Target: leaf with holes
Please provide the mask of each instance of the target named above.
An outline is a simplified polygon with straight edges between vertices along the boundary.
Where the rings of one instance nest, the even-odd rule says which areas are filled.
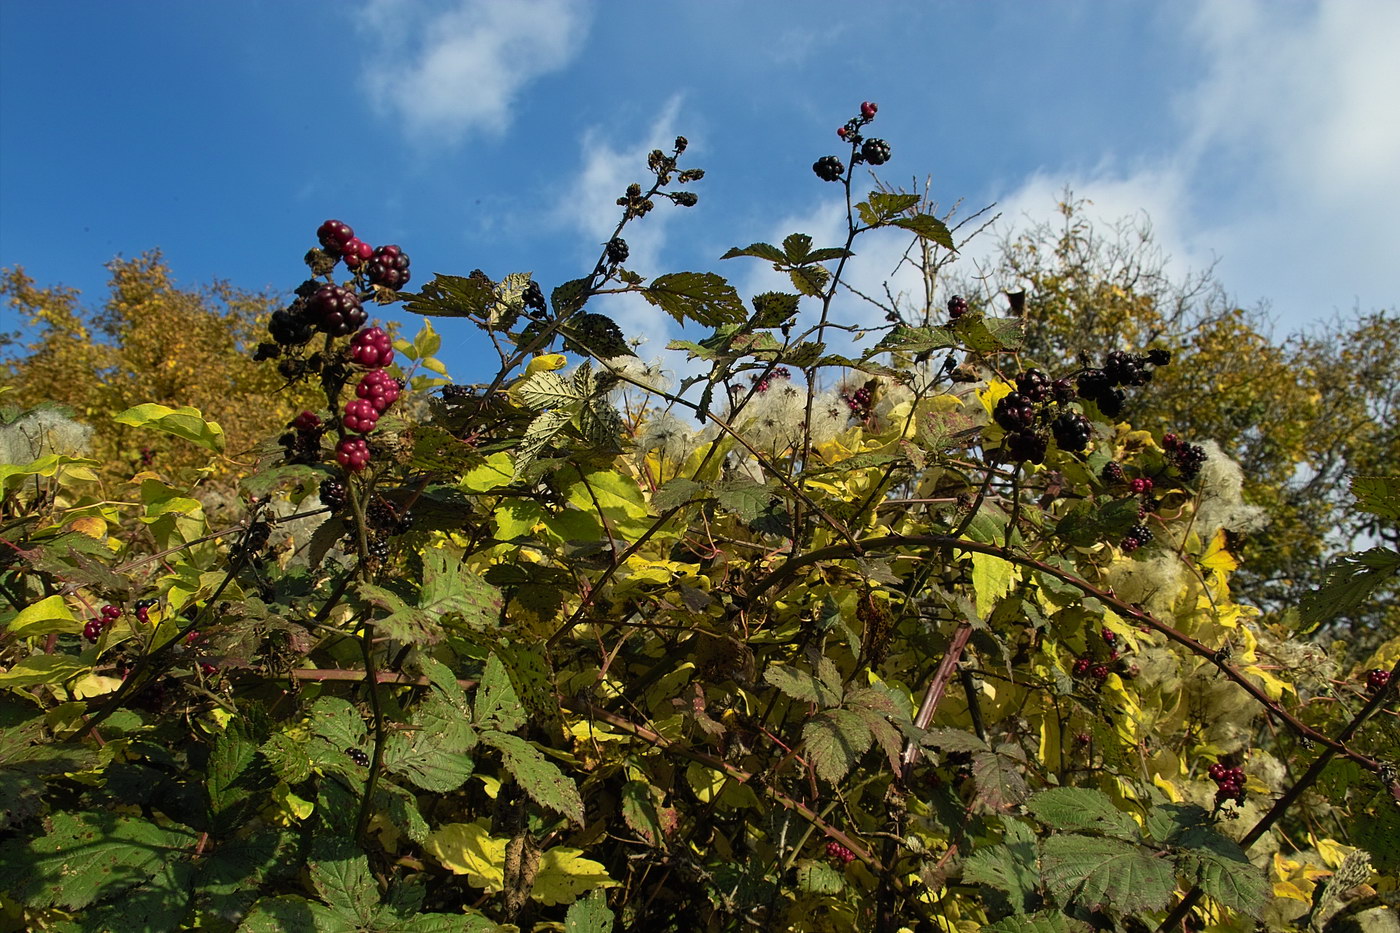
[[[1175,889],[1175,874],[1171,862],[1146,847],[1114,839],[1067,834],[1047,838],[1041,842],[1041,866],[1047,887],[1062,905],[1075,904],[1086,907],[1110,903],[1120,913],[1138,913],[1162,909],[1168,904]]]
[[[481,735],[482,742],[501,752],[504,766],[515,778],[528,795],[538,804],[566,816],[578,825],[582,825],[584,812],[582,799],[575,784],[552,762],[546,758],[534,745],[519,737],[488,730]]]
[[[819,777],[833,784],[838,783],[849,771],[854,764],[870,747],[874,737],[859,715],[848,710],[836,709],[821,713],[811,718],[803,728],[803,741],[805,750]]]
[[[723,324],[742,323],[748,316],[736,290],[723,277],[713,273],[681,272],[658,277],[640,293],[648,302],[663,309],[679,323],[691,320],[708,327],[716,327]]]

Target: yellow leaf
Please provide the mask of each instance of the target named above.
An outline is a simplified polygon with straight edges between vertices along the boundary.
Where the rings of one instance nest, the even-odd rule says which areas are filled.
[[[562,354],[546,354],[534,357],[528,365],[525,374],[525,380],[541,372],[556,371],[564,367],[567,363],[567,358]]]
[[[285,782],[278,784],[271,794],[272,798],[282,812],[294,820],[299,822],[304,820],[310,816],[315,808],[314,802],[298,797]]]
[[[568,847],[556,847],[546,851],[542,854],[538,872],[530,897],[546,905],[570,904],[580,895],[596,889],[617,886],[618,882],[612,880],[601,863],[582,857],[582,850]]]
[[[1357,849],[1352,846],[1348,846],[1330,839],[1315,840],[1315,846],[1320,856],[1327,865],[1334,869],[1338,868],[1346,857]]]
[[[1004,559],[990,555],[973,552],[972,557],[973,568],[972,576],[977,612],[984,619],[988,617],[998,601],[1010,591],[1013,585],[1013,565]]]
[[[425,845],[425,850],[455,874],[466,875],[472,885],[493,892],[503,889],[503,870],[508,840],[493,838],[483,826],[477,823],[449,823],[432,833]]]
[[[1225,532],[1223,528],[1218,530],[1199,562],[1202,569],[1230,573],[1237,569],[1239,565],[1237,560],[1227,547]]]
[[[1275,897],[1282,898],[1295,899],[1310,904],[1312,900],[1311,895],[1300,888],[1291,882],[1286,881],[1274,882],[1273,889]]]
[[[8,623],[9,632],[18,636],[40,635],[55,632],[64,632],[75,633],[81,630],[78,621],[59,595],[52,595],[25,608]]]
[[[75,520],[67,526],[72,530],[95,539],[100,539],[106,534],[107,524],[101,517],[89,516]]]
[[[90,673],[78,679],[69,689],[75,698],[81,699],[109,694],[114,692],[122,685],[122,679],[115,677],[101,676]]]

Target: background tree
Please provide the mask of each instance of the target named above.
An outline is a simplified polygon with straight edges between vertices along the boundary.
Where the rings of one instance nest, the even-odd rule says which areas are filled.
[[[275,368],[252,361],[250,351],[265,335],[266,318],[278,303],[270,296],[247,292],[220,281],[196,290],[178,288],[159,250],[131,259],[115,259],[110,264],[110,293],[99,307],[84,306],[77,291],[60,286],[40,287],[19,267],[3,270],[0,292],[30,331],[6,348],[8,357],[0,365],[0,381],[13,387],[5,402],[26,407],[49,401],[70,408],[78,419],[93,427],[91,456],[103,464],[104,479],[124,481],[144,466],[167,474],[207,465],[204,453],[179,440],[113,423],[112,414],[146,402],[194,406],[225,430],[229,460],[210,477],[216,484],[247,469],[253,444],[280,429],[295,413],[297,396],[285,394]]]
[[[1026,323],[1025,365],[1042,365],[1058,374],[1100,364],[1108,351],[1156,346],[1171,350],[1178,365],[1162,368],[1124,416],[1159,437],[1171,431],[1190,441],[1212,439],[1243,468],[1245,499],[1269,513],[1268,525],[1239,542],[1248,557],[1234,583],[1241,599],[1275,611],[1294,606],[1302,593],[1321,582],[1329,558],[1365,546],[1385,533],[1372,516],[1354,511],[1347,489],[1350,475],[1394,474],[1400,468],[1400,320],[1393,310],[1344,315],[1314,329],[1277,339],[1265,308],[1244,309],[1232,303],[1213,269],[1175,278],[1146,218],[1127,218],[1111,224],[1095,224],[1086,214],[1086,202],[1065,193],[1056,219],[1004,233],[989,265],[975,276],[960,272],[946,279],[945,293],[963,293],[972,309],[1004,314],[1008,294]],[[1344,633],[1355,649],[1364,653],[1400,629],[1400,607],[1394,588],[1371,603]],[[940,323],[947,313],[934,303],[931,323]]]

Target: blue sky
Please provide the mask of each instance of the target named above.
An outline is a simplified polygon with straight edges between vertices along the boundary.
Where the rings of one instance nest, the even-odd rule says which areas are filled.
[[[1105,220],[1145,211],[1180,273],[1218,262],[1217,273],[1239,304],[1268,303],[1282,331],[1304,327],[1340,311],[1395,308],[1400,279],[1393,229],[1400,212],[1400,2],[1344,0],[1320,3],[1229,0],[1011,2],[754,2],[646,3],[632,0],[240,1],[235,3],[0,1],[0,265],[23,265],[41,284],[68,283],[97,301],[105,288],[104,261],[159,246],[182,285],[222,278],[247,288],[289,291],[302,277],[300,258],[327,216],[346,220],[371,244],[401,243],[420,285],[432,273],[533,271],[547,289],[587,271],[617,217],[613,201],[629,181],[643,181],[645,152],[683,132],[691,141],[686,163],[706,169],[696,209],[659,209],[629,233],[636,271],[722,270],[745,292],[769,287],[753,261],[717,261],[724,249],[802,229],[824,242],[840,232],[835,190],[810,173],[814,158],[839,151],[833,131],[867,98],[881,105],[872,133],[890,140],[895,155],[881,176],[904,185],[931,176],[934,197],[974,209],[996,202],[1008,224],[1049,216],[1067,184]],[[447,359],[457,379],[473,379],[477,341],[460,322],[443,323]],[[903,246],[888,239],[864,249],[855,270],[857,283],[878,289]],[[624,327],[647,330],[659,350],[669,325],[649,307],[617,306]]]

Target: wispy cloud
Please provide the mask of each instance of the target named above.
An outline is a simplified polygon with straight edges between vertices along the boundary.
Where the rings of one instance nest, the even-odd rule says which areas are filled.
[[[509,125],[511,106],[525,86],[541,76],[565,68],[580,51],[591,19],[591,9],[579,0],[459,0],[447,6],[412,3],[407,0],[372,0],[360,22],[376,44],[363,68],[362,82],[375,109],[414,139],[429,136],[437,142],[459,140],[469,128],[484,134],[498,135]]]
[[[1187,81],[1174,103],[1179,145],[1131,163],[1112,155],[1090,171],[1062,172],[1045,167],[1029,176],[999,204],[1009,223],[1051,215],[1064,185],[1093,202],[1092,216],[1108,220],[1146,211],[1176,274],[1199,270],[1218,256],[1218,277],[1242,304],[1266,301],[1286,329],[1302,328],[1358,303],[1363,309],[1395,305],[1393,222],[1400,210],[1400,122],[1394,118],[1394,92],[1400,85],[1400,60],[1392,52],[1400,30],[1400,6],[1388,0],[1338,0],[1306,5],[1281,5],[1255,0],[1201,0],[1186,23],[1187,35],[1205,51],[1207,63],[1197,80]]]

